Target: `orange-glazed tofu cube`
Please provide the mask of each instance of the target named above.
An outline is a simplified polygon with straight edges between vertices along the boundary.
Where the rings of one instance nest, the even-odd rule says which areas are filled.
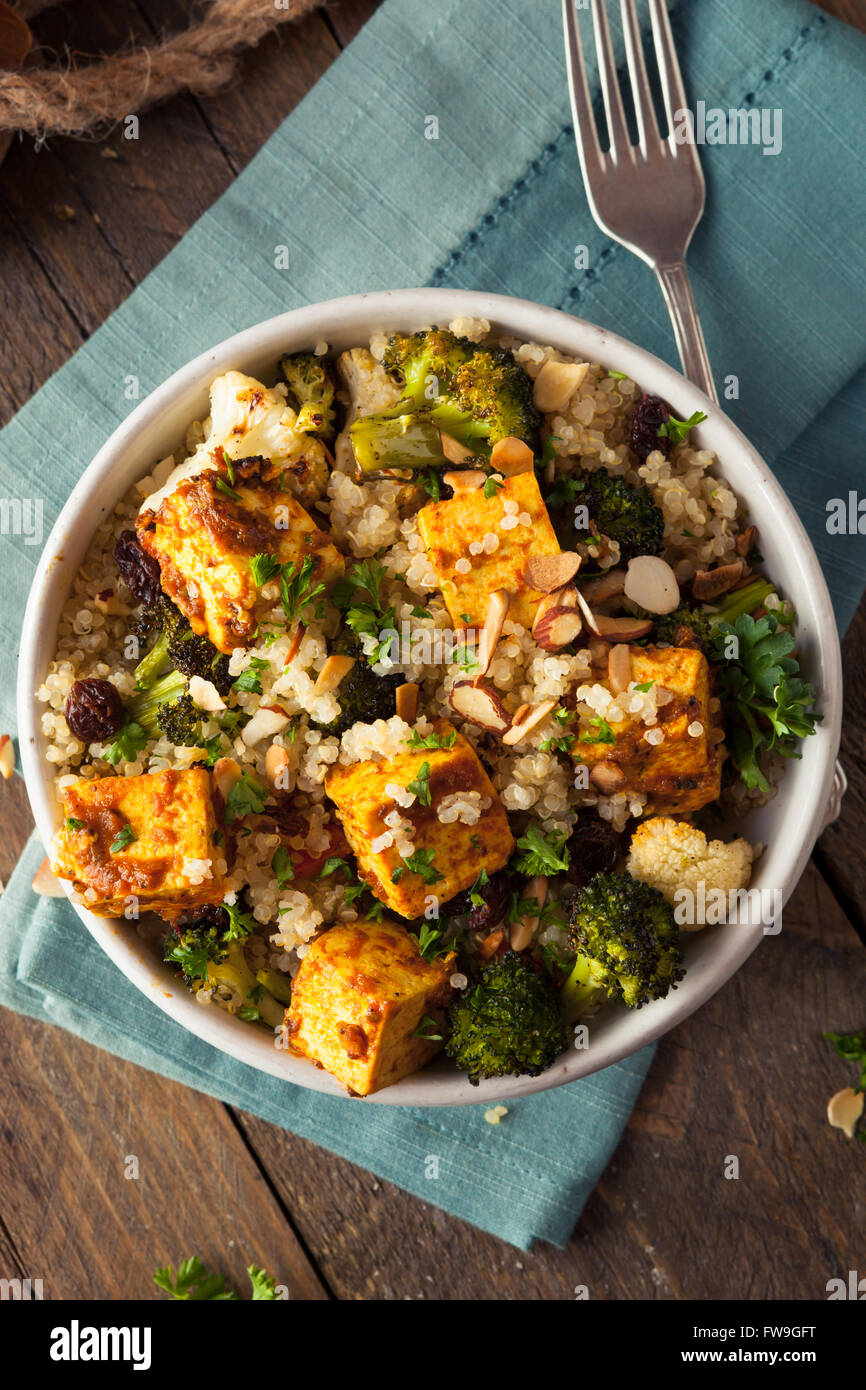
[[[529,557],[559,554],[560,548],[533,471],[508,478],[486,498],[484,487],[456,494],[452,499],[426,505],[418,515],[419,529],[454,625],[479,626],[485,622],[490,595],[495,590],[504,590],[510,595],[509,618],[530,629],[542,594],[526,586],[523,575]],[[475,554],[471,547],[481,547]]]
[[[342,828],[358,861],[360,877],[367,882],[375,896],[401,917],[412,918],[424,914],[432,894],[443,904],[474,882],[483,868],[490,875],[507,863],[514,845],[507,818],[497,793],[470,743],[443,719],[432,726],[440,747],[412,749],[386,759],[334,766],[326,776],[326,791],[335,803]],[[394,786],[416,792],[415,800],[409,807],[399,806],[390,790]],[[410,840],[413,853],[405,860],[399,848]],[[397,820],[410,827],[404,832],[393,824]]]
[[[54,873],[71,882],[87,907],[99,916],[123,916],[134,898],[140,911],[153,910],[169,918],[191,908],[223,901],[222,851],[213,841],[217,826],[212,799],[210,774],[203,767],[184,770],[170,770],[131,777],[115,776],[92,780],[82,779],[63,789],[64,824],[56,836]]]
[[[723,744],[717,739],[718,721],[710,712],[709,666],[703,654],[696,648],[630,647],[632,683],[670,692],[671,698],[658,706],[656,729],[662,734],[659,742],[648,743],[645,735],[651,731],[637,714],[618,721],[608,721],[614,742],[575,740],[571,750],[574,758],[592,769],[604,763],[610,788],[647,794],[646,813],[690,813],[719,798]],[[597,739],[597,726],[588,723],[581,733]]]
[[[235,647],[249,645],[261,614],[274,604],[263,599],[249,564],[254,554],[267,553],[298,571],[308,557],[311,562],[309,585],[314,589],[319,582],[329,585],[344,573],[344,561],[331,540],[283,484],[281,472],[266,459],[252,458],[233,463],[230,484],[225,470],[210,469],[184,480],[152,510],[140,512],[136,525],[141,545],[160,563],[162,588],[188,619],[195,633],[205,634],[222,653],[230,654]]]
[[[292,1001],[285,1017],[289,1048],[330,1072],[355,1095],[367,1096],[418,1070],[440,1050],[444,1010],[451,996],[450,978],[456,958],[452,952],[429,963],[421,957],[415,938],[403,927],[385,918],[381,923],[367,922],[334,925],[312,943],[293,982]]]

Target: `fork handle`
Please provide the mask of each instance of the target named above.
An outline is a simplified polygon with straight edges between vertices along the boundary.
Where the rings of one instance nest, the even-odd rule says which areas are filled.
[[[712,375],[705,343],[685,262],[681,261],[670,265],[654,267],[671,318],[677,346],[685,375],[717,404],[718,398]]]

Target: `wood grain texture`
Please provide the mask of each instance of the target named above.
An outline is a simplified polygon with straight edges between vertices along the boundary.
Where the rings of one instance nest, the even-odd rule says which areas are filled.
[[[845,642],[848,707],[843,757],[852,783],[841,822],[825,834],[810,866],[785,914],[784,927],[705,1008],[665,1039],[618,1151],[565,1251],[542,1246],[524,1255],[302,1140],[93,1049],[57,1030],[4,1012],[0,1060],[0,1276],[46,1277],[50,1296],[148,1298],[155,1265],[197,1253],[245,1289],[244,1265],[252,1260],[267,1266],[300,1298],[570,1299],[582,1283],[594,1298],[823,1297],[827,1278],[862,1265],[863,1149],[827,1127],[823,1112],[828,1096],[853,1078],[819,1034],[863,1026],[863,950],[844,913],[863,925],[866,882],[861,850],[866,829],[866,761],[859,732],[866,722],[866,607]],[[296,26],[286,26],[245,57],[231,91],[206,101],[182,95],[142,117],[138,141],[116,131],[103,143],[61,142],[37,152],[28,142],[14,146],[0,169],[0,321],[28,329],[0,335],[0,419],[6,420],[117,306],[222,191],[376,9],[378,0],[340,0]],[[96,2],[44,11],[34,26],[44,45],[90,51],[186,24],[190,8],[176,0],[142,0],[130,6]],[[31,824],[22,785],[0,781],[0,878],[10,873]],[[824,8],[866,29],[863,0],[825,0]],[[122,1158],[129,1152],[139,1156],[141,1179],[123,1179]],[[740,1158],[740,1179],[722,1177],[727,1154]]]

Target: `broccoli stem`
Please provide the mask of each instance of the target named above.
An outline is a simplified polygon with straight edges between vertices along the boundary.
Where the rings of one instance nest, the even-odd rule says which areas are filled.
[[[442,402],[433,406],[430,412],[430,417],[442,431],[476,453],[490,456],[489,427],[484,423],[450,402]]]
[[[719,622],[735,623],[738,617],[751,612],[763,603],[767,595],[774,591],[774,585],[764,578],[758,576],[748,584],[723,596],[720,602],[708,616],[711,626],[715,627]]]
[[[152,739],[158,737],[160,733],[157,716],[162,705],[183,695],[186,689],[186,679],[180,671],[172,670],[155,682],[146,690],[132,697],[126,704],[130,719],[139,725]]]
[[[605,992],[604,987],[599,984],[593,972],[592,963],[582,952],[578,951],[573,968],[561,990],[561,1004],[565,1020],[569,1025],[573,1024],[592,1007],[603,999]]]
[[[160,632],[152,648],[136,667],[134,673],[138,691],[146,691],[154,683],[168,659],[168,647],[169,639],[167,631],[164,627]]]
[[[398,414],[384,413],[359,418],[351,425],[350,434],[356,463],[363,474],[373,474],[388,470],[424,471],[429,468],[441,469],[449,466],[442,450],[439,429],[431,418],[415,413]]]

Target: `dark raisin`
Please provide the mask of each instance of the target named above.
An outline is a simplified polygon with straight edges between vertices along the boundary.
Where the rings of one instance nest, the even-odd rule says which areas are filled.
[[[213,904],[194,908],[183,920],[184,925],[204,929],[216,928],[219,933],[226,931],[230,924],[229,915],[224,906],[220,904]]]
[[[659,435],[658,431],[670,416],[670,408],[660,397],[644,394],[640,399],[634,410],[631,423],[630,442],[632,450],[644,461],[652,451],[659,450],[668,458],[672,442],[664,435]]]
[[[570,865],[568,876],[571,881],[584,887],[597,873],[613,871],[624,852],[624,833],[617,831],[608,823],[591,813],[581,813],[568,842]]]
[[[105,740],[118,731],[127,720],[122,700],[116,688],[106,680],[90,678],[75,681],[67,698],[64,712],[67,724],[74,736],[86,743]]]
[[[157,603],[162,593],[160,582],[160,568],[158,562],[144,550],[135,532],[131,530],[125,530],[120,535],[114,548],[114,559],[121,577],[132,595],[139,602],[151,607]]]
[[[473,886],[456,895],[442,910],[447,915],[455,915],[469,913],[469,926],[471,930],[479,932],[490,932],[503,921],[510,903],[511,889],[509,878],[504,871],[498,871],[489,878],[488,882],[477,887]],[[481,904],[474,904],[471,900],[472,895],[479,896],[484,900]]]

